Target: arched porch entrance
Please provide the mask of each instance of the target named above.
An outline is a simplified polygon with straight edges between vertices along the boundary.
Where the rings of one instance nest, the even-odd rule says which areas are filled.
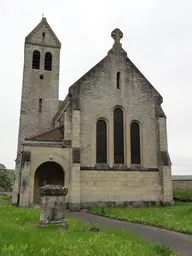
[[[41,187],[47,184],[58,185],[63,185],[64,187],[64,180],[65,178],[64,171],[61,165],[55,162],[51,161],[50,162],[46,162],[41,164],[37,169],[35,173],[34,182],[34,201],[33,199],[34,204],[40,204],[40,198],[39,191],[40,187]]]

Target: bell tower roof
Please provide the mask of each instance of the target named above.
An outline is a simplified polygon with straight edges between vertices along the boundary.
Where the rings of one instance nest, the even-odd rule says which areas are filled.
[[[25,41],[26,44],[29,44],[43,46],[47,46],[57,48],[61,48],[61,44],[58,38],[50,26],[45,17],[42,17],[42,19],[38,25],[26,36]]]

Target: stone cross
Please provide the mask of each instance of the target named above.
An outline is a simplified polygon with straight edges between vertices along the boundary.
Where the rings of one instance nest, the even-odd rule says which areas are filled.
[[[123,34],[120,29],[117,28],[115,29],[111,32],[111,36],[114,40],[116,45],[117,44],[121,44],[120,43],[121,38],[122,40]]]

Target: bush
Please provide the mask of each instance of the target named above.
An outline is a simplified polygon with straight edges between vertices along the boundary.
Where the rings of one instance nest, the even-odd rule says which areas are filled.
[[[0,187],[4,188],[6,190],[4,191],[9,191],[11,189],[12,185],[12,183],[9,177],[8,176],[7,171],[5,169],[1,169],[3,170],[0,170]]]
[[[0,162],[0,188],[2,188],[4,192],[5,191],[10,191],[12,187],[14,180],[14,170],[9,169],[5,169],[7,168],[2,164]],[[1,190],[0,192],[2,192]]]

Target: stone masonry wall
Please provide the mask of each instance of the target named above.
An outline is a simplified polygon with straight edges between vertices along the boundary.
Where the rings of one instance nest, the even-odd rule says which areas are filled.
[[[71,131],[72,137],[72,160],[70,172],[70,178],[69,197],[70,204],[69,206],[70,210],[75,211],[79,211],[80,209],[80,189],[81,185],[80,176],[80,130],[80,110],[74,110],[73,108],[72,117],[72,133]]]
[[[72,111],[71,104],[69,104],[65,112],[64,113],[64,136],[65,140],[71,140],[72,136]]]
[[[191,189],[192,191],[192,180],[173,180],[172,182],[173,186],[173,190],[181,189],[183,190],[187,189]]]
[[[52,119],[56,112],[58,108],[59,82],[59,72],[60,52],[60,48],[54,46],[54,40],[52,35],[46,26],[43,24],[25,44],[24,59],[23,81],[22,90],[21,104],[20,115],[19,134],[18,143],[18,152],[20,149],[21,141],[26,137],[32,136],[43,132],[50,128]],[[40,63],[40,69],[32,69],[32,58],[34,49],[40,51],[41,56]],[[52,52],[52,71],[48,71],[44,70],[44,58],[46,52]],[[42,111],[43,112],[39,113],[39,98],[42,98]],[[45,41],[43,46],[39,44],[42,43],[42,33],[45,32]],[[40,79],[40,75],[43,75],[43,79]]]
[[[165,117],[161,117],[159,118],[159,122],[160,138],[160,150],[163,151],[168,151],[167,133],[167,126],[166,119]]]
[[[114,201],[119,202],[132,201],[132,202],[139,201],[153,201],[160,202],[160,195],[159,176],[159,172],[144,172],[130,171],[126,172],[120,171],[95,171],[89,170],[87,171],[81,171],[81,203],[90,203],[102,201],[107,202]]]

